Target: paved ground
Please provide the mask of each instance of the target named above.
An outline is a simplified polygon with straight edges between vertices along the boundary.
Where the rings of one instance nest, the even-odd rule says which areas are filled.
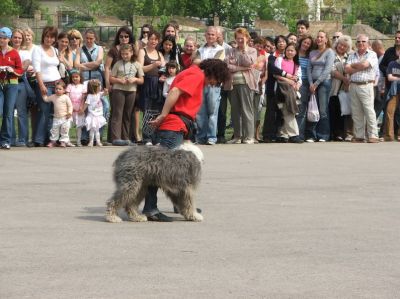
[[[201,185],[197,194],[198,204],[203,210],[205,221],[201,223],[184,222],[179,215],[174,223],[134,223],[110,224],[103,221],[105,202],[112,192],[111,164],[122,148],[28,149],[14,149],[0,152],[0,298],[53,298],[400,298],[400,215],[398,170],[400,163],[400,143],[364,144],[293,144],[227,145],[202,148],[206,157]],[[161,194],[160,208],[171,216],[171,205]]]

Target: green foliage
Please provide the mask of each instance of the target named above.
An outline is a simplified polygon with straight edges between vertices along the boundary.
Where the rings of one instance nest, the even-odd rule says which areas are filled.
[[[21,17],[33,17],[35,10],[36,10],[40,9],[40,5],[38,1],[39,0],[15,0],[15,3],[19,6],[20,10],[19,12]]]
[[[20,9],[19,10],[19,5],[13,0],[1,0],[0,3],[0,17],[9,16],[15,15],[19,13]]]

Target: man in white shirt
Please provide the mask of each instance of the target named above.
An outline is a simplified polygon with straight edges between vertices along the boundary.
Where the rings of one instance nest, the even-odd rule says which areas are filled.
[[[217,137],[216,135],[217,131],[218,113],[220,101],[220,96],[221,86],[212,86],[208,85],[204,88],[203,95],[203,100],[201,108],[196,117],[197,128],[196,139],[196,143],[202,144],[215,145],[217,141]],[[225,57],[225,50],[223,46],[219,45],[217,41],[218,35],[217,27],[211,26],[207,28],[205,36],[206,40],[206,44],[197,51],[196,58],[193,63],[198,63],[203,60],[212,58],[215,59],[219,59],[223,61]]]
[[[377,124],[374,108],[374,84],[378,67],[378,61],[376,53],[369,49],[369,38],[364,34],[359,34],[356,39],[356,44],[357,50],[349,55],[345,68],[346,73],[350,74],[350,88],[349,88],[351,99],[352,116],[354,128],[354,137],[353,142],[365,142],[365,120],[367,124],[368,139],[366,140],[370,143],[379,143]]]

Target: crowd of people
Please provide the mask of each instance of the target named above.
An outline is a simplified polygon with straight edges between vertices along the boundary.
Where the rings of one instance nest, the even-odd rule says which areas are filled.
[[[138,40],[128,26],[122,26],[117,32],[111,47],[107,52],[99,43],[95,31],[89,28],[83,34],[75,28],[63,33],[51,25],[43,29],[39,45],[34,44],[34,32],[28,28],[0,28],[0,115],[1,119],[0,144],[3,150],[11,147],[100,146],[107,144],[121,146],[139,144],[150,146],[160,144],[160,139],[152,123],[162,112],[167,96],[178,73],[209,59],[217,59],[225,63],[229,70],[230,78],[221,84],[208,84],[203,87],[201,105],[196,116],[180,114],[175,116],[195,124],[196,130],[191,139],[198,144],[214,145],[218,143],[241,144],[268,143],[272,142],[291,143],[341,141],[374,143],[397,140],[399,124],[400,72],[400,31],[396,32],[394,46],[385,50],[380,40],[370,41],[366,34],[357,35],[354,48],[350,36],[337,32],[332,36],[321,30],[314,36],[309,35],[309,21],[298,20],[297,32],[273,37],[262,37],[244,28],[234,30],[234,39],[228,43],[224,40],[225,32],[221,26],[209,26],[205,33],[205,43],[200,46],[194,37],[188,35],[180,45],[179,25],[174,22],[168,23],[159,34],[149,23],[142,25]],[[226,138],[227,120],[233,128],[233,135]],[[378,127],[377,117],[384,115],[382,126]],[[76,136],[70,136],[71,127],[75,127]],[[230,102],[231,112],[226,111]]]

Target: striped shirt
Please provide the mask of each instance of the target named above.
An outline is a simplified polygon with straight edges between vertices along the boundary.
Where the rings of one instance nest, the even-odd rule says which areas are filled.
[[[349,55],[347,62],[347,64],[351,65],[353,63],[358,63],[367,60],[371,66],[366,69],[357,72],[352,74],[350,77],[350,81],[353,82],[364,82],[375,81],[377,70],[378,72],[378,61],[377,56],[375,52],[370,50],[367,50],[363,55],[359,55],[357,50]]]

